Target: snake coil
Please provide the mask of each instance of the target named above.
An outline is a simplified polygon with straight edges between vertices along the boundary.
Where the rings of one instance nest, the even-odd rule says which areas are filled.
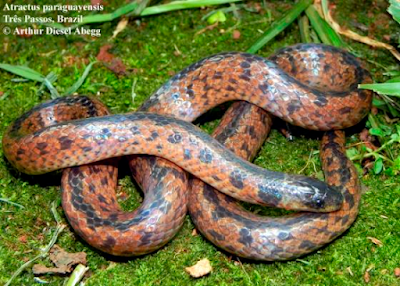
[[[354,167],[345,154],[343,131],[333,131],[352,126],[360,121],[370,110],[372,92],[357,90],[358,83],[371,81],[370,77],[354,56],[340,49],[323,45],[302,44],[282,49],[268,59],[245,53],[222,53],[204,59],[186,68],[169,80],[144,103],[138,112],[124,115],[109,115],[108,110],[99,100],[83,96],[61,98],[39,105],[18,118],[9,128],[3,138],[4,155],[20,171],[31,174],[37,174],[63,169],[62,182],[62,204],[68,220],[77,233],[93,246],[107,253],[124,256],[142,255],[154,251],[167,243],[181,227],[188,208],[193,221],[206,238],[227,251],[239,256],[259,260],[287,260],[306,254],[331,241],[345,231],[357,217],[360,195],[360,187]],[[326,183],[311,178],[269,171],[248,163],[266,138],[271,122],[270,114],[293,124],[307,129],[329,131],[322,137],[321,156]],[[118,205],[115,190],[117,182],[117,160],[112,158],[127,155],[133,176],[144,190],[145,198],[143,204],[133,212],[123,212]],[[224,102],[233,100],[241,100],[249,102],[236,103],[230,108],[212,138],[190,123],[208,110]],[[233,198],[269,206],[308,211],[279,218],[260,217],[241,209]],[[182,168],[195,176],[191,179]]]

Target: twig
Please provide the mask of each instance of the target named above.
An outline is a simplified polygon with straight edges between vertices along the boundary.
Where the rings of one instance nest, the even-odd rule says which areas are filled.
[[[310,34],[310,28],[309,21],[307,17],[308,16],[301,16],[298,20],[299,28],[300,30],[300,34],[302,42],[307,43],[311,43],[312,41]]]
[[[196,32],[195,35],[196,36],[205,32],[208,30],[211,30],[218,26],[219,22],[215,22],[215,23],[204,28]]]

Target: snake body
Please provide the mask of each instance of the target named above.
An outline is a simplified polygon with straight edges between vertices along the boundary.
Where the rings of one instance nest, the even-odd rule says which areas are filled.
[[[257,215],[244,209],[236,200],[219,192],[195,177],[191,182],[192,190],[189,197],[189,213],[197,228],[209,241],[230,253],[247,259],[268,261],[285,260],[292,259],[313,251],[328,243],[347,230],[356,218],[360,201],[361,191],[356,169],[353,164],[346,156],[344,145],[344,133],[340,131],[329,131],[323,136],[321,144],[321,158],[326,181],[329,185],[337,187],[343,193],[344,201],[341,210],[328,213],[303,212],[279,217],[268,217]],[[270,129],[271,119],[265,111],[253,105],[244,103],[237,103],[227,111],[213,135],[216,138],[228,148],[243,158],[250,160],[256,155],[255,151],[259,149]],[[245,130],[253,126],[262,132],[257,132],[256,136],[249,136]]]
[[[65,168],[62,179],[63,205],[67,217],[74,229],[93,246],[110,254],[128,256],[144,254],[155,250],[170,240],[181,226],[186,212],[188,177],[177,165],[188,171],[208,184],[229,195],[249,202],[289,209],[316,211],[331,211],[341,208],[343,192],[345,203],[340,211],[320,214],[303,214],[274,221],[238,212],[250,222],[266,229],[274,227],[269,238],[258,239],[237,215],[230,215],[230,219],[237,218],[237,228],[246,234],[228,239],[218,226],[223,220],[220,214],[207,220],[208,226],[201,226],[202,216],[207,219],[206,208],[212,208],[194,201],[189,205],[195,222],[206,236],[216,242],[225,240],[221,247],[238,255],[261,260],[289,259],[310,252],[338,236],[353,222],[358,209],[358,182],[350,163],[343,154],[343,136],[337,132],[325,136],[323,147],[325,173],[329,186],[319,181],[300,176],[293,176],[261,169],[235,156],[216,141],[186,121],[192,121],[209,109],[223,102],[233,100],[246,100],[291,123],[310,129],[328,130],[351,126],[360,121],[368,112],[371,102],[371,92],[357,90],[357,83],[369,81],[369,76],[354,57],[339,49],[321,45],[299,45],[281,50],[268,60],[246,53],[223,53],[204,59],[183,70],[165,84],[144,103],[139,112],[133,114],[104,116],[107,112],[98,100],[85,97],[62,98],[36,107],[15,121],[3,138],[4,154],[19,171],[34,174]],[[145,200],[142,206],[132,213],[123,213],[116,202],[115,188],[117,176],[115,161],[105,159],[130,154],[142,154],[155,155],[169,160],[147,156],[129,156],[129,163],[134,176],[145,190]],[[217,195],[206,198],[219,206],[219,211],[237,213],[237,209],[226,198],[227,205],[220,203],[221,197]],[[267,242],[277,248],[254,255],[250,241]],[[313,233],[297,226],[303,221],[313,229],[325,230],[325,235],[320,235],[318,242],[309,238]],[[235,246],[243,242],[251,250],[235,251]],[[255,125],[248,128],[249,136],[257,138]],[[91,116],[102,116],[97,118],[79,119]],[[347,169],[339,174],[338,167]],[[348,203],[351,196],[353,203]]]

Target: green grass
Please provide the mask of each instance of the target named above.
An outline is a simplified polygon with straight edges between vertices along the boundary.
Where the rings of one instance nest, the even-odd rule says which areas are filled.
[[[369,174],[363,177],[364,191],[360,213],[356,222],[344,235],[319,251],[295,261],[271,263],[258,263],[240,260],[220,251],[200,235],[192,236],[193,225],[188,216],[181,231],[168,245],[155,253],[141,257],[129,259],[118,259],[109,257],[91,248],[68,227],[61,234],[57,243],[69,252],[85,251],[88,256],[89,273],[85,285],[362,285],[364,281],[363,274],[370,268],[370,285],[400,285],[400,280],[393,275],[394,267],[400,267],[400,179],[396,177],[377,176]],[[102,37],[95,39],[77,37],[37,36],[28,39],[12,36],[0,38],[0,62],[18,65],[27,65],[45,75],[54,72],[58,74],[58,79],[54,84],[60,93],[65,92],[83,74],[84,66],[66,64],[69,57],[74,57],[76,63],[85,59],[94,60],[100,47],[110,42],[114,45],[111,52],[123,60],[128,69],[128,75],[117,76],[99,63],[94,66],[88,78],[79,90],[81,94],[97,95],[115,113],[133,111],[153,92],[174,73],[201,58],[217,52],[231,50],[246,51],[270,26],[267,16],[241,10],[241,21],[236,28],[242,33],[240,39],[234,40],[229,29],[238,23],[231,14],[227,14],[227,20],[214,29],[195,36],[195,33],[207,26],[207,22],[200,19],[214,8],[201,10],[180,11],[142,18],[141,22],[131,21],[128,27],[113,40],[109,40],[118,20],[90,27],[102,29]],[[56,224],[50,210],[52,202],[59,198],[59,175],[55,174],[36,177],[24,175],[15,171],[5,159],[0,148],[0,198],[5,198],[22,205],[23,209],[0,201],[0,284],[4,284],[23,263],[37,255],[50,240]],[[258,165],[275,170],[296,173],[303,169],[312,150],[318,150],[318,141],[299,137],[293,142],[288,142],[274,130],[255,161]],[[37,94],[40,84],[33,82],[14,83],[10,81],[16,76],[0,70],[0,91],[8,94],[6,99],[0,98],[0,138],[9,124],[25,111],[51,97],[48,92]],[[355,13],[355,19],[367,25],[371,23],[367,13],[384,13],[385,8],[384,1],[380,1],[378,6],[353,4],[348,1],[342,1],[337,6],[341,13],[336,13],[343,22],[350,19],[350,13]],[[278,48],[299,42],[300,34],[297,25],[293,24],[258,52],[266,57]],[[347,42],[357,53],[384,66],[389,66],[395,63],[388,53],[355,43]],[[209,276],[194,280],[183,270],[203,258],[209,258],[214,270]],[[121,189],[130,195],[129,200],[122,202],[126,209],[132,209],[138,206],[140,197],[127,176],[120,180]],[[268,6],[275,19],[285,13],[291,2],[268,1]],[[14,281],[13,285],[34,285],[32,270],[27,269]],[[44,280],[51,281],[53,285],[62,285],[65,277],[43,276]],[[382,69],[368,62],[367,66],[377,78],[382,78]],[[110,12],[120,5],[120,1],[107,1],[106,11]],[[302,172],[307,175],[320,176],[314,170],[312,163]],[[373,244],[367,237],[375,237],[384,243],[382,247]],[[131,94],[132,83],[136,80],[136,97],[132,103]],[[212,122],[203,126],[209,131],[216,123]],[[182,52],[181,56],[175,56],[176,47]],[[312,161],[319,165],[317,158],[312,156]],[[228,32],[220,33],[221,28]]]

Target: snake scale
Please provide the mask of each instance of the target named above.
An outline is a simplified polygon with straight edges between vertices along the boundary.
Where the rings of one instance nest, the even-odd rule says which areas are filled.
[[[372,96],[370,91],[357,89],[358,84],[371,81],[369,74],[351,54],[331,46],[312,44],[301,44],[281,49],[268,59],[250,54],[235,52],[217,54],[201,60],[178,73],[153,94],[134,114],[110,115],[106,107],[97,99],[84,96],[61,98],[41,104],[18,118],[9,128],[3,138],[4,155],[17,169],[28,174],[39,174],[62,169],[62,204],[67,218],[75,231],[91,245],[111,255],[130,256],[146,254],[160,248],[173,238],[182,225],[188,208],[194,222],[203,235],[222,249],[242,257],[258,260],[288,260],[308,253],[331,241],[345,231],[357,217],[360,195],[360,189],[356,171],[345,155],[343,131],[333,131],[355,125],[369,112]],[[265,170],[245,161],[254,157],[270,129],[271,115],[303,128],[326,131],[321,144],[321,156],[326,183],[311,178]],[[133,212],[123,212],[117,202],[116,193],[118,160],[113,158],[127,155],[132,174],[145,194],[143,204]],[[214,133],[214,139],[189,122],[221,103],[234,100],[248,101],[233,104]],[[278,218],[261,217],[243,210],[234,199],[268,206],[307,211]]]

